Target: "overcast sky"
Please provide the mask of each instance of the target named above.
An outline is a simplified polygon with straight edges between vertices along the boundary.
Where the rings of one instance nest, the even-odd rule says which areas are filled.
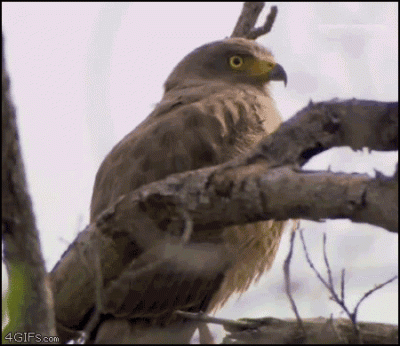
[[[2,19],[7,65],[11,79],[11,88],[16,106],[24,162],[46,263],[50,270],[79,231],[87,224],[91,192],[97,168],[111,147],[147,116],[161,97],[163,83],[175,65],[188,53],[198,46],[229,36],[241,10],[242,3],[13,3],[2,3]],[[273,88],[278,107],[286,120],[310,101],[329,100],[334,97],[398,101],[398,3],[279,3],[277,19],[272,32],[258,41],[270,49],[288,74],[288,87],[278,82]],[[397,236],[374,227],[353,224],[347,221],[319,223],[303,222],[310,245],[321,242],[322,231],[327,231],[330,253],[337,274],[343,266],[349,270],[347,287],[354,295],[349,298],[351,307],[364,291],[389,278],[397,271]],[[278,256],[279,262],[260,284],[238,302],[230,302],[221,313],[230,317],[259,316],[292,317],[287,301],[282,300],[280,311],[266,311],[254,294],[260,294],[266,302],[273,306],[282,284],[281,265],[287,250],[287,241],[285,237]],[[392,175],[397,160],[397,153],[378,153],[354,152],[344,148],[323,154],[309,164],[308,168],[352,172],[365,172],[372,175],[376,169]],[[371,297],[360,312],[360,319],[397,323],[397,282],[390,287]],[[305,317],[339,313],[328,300],[328,294],[313,281],[311,296],[299,303]],[[299,263],[294,265],[298,274],[298,293],[310,290],[300,282],[314,276],[305,264],[300,247],[296,247]],[[262,23],[271,4],[268,3],[261,17]],[[316,261],[322,259],[319,247],[315,253]],[[321,311],[321,300],[326,302]]]

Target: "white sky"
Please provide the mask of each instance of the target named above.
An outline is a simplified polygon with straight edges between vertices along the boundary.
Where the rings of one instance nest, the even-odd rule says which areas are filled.
[[[241,3],[16,3],[2,3],[2,19],[7,65],[10,74],[26,171],[45,258],[49,271],[79,231],[87,224],[91,192],[97,168],[111,147],[147,116],[161,97],[163,83],[172,69],[185,55],[198,46],[230,35],[242,7]],[[279,3],[277,20],[271,33],[258,41],[273,50],[276,59],[288,73],[288,85],[286,89],[277,82],[274,88],[275,98],[283,117],[287,119],[307,104],[309,100],[318,101],[335,97],[398,101],[398,3]],[[365,291],[386,280],[397,272],[398,245],[396,235],[365,225],[355,225],[345,220],[321,224],[306,222],[302,224],[311,248],[315,242],[319,246],[312,253],[316,261],[320,261],[321,229],[327,231],[329,252],[336,275],[343,266],[349,271],[347,286],[350,308]],[[281,263],[288,247],[284,238],[275,267],[255,289],[244,295],[240,301],[232,300],[218,315],[228,317],[259,316],[293,317],[288,304],[282,296]],[[375,169],[392,175],[398,153],[355,153],[344,148],[326,153],[311,162],[307,168],[326,169],[330,165],[332,170],[373,174]],[[306,265],[300,247],[296,247],[298,263],[293,263],[293,280],[298,286],[296,291],[300,312],[305,317],[328,316],[332,311],[338,316],[339,309],[328,301],[328,296]],[[397,282],[368,299],[360,311],[360,319],[397,323]],[[263,23],[270,2],[261,16]]]

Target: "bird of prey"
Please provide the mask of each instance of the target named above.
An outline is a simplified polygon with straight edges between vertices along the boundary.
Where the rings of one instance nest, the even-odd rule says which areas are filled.
[[[151,114],[135,129],[123,138],[105,158],[97,173],[91,202],[91,218],[92,222],[119,197],[127,194],[145,184],[162,179],[174,173],[188,171],[223,163],[248,150],[259,140],[277,129],[281,119],[268,89],[269,81],[287,81],[286,74],[282,66],[276,63],[271,53],[256,42],[242,38],[228,38],[201,46],[186,56],[174,69],[166,81],[164,95]],[[285,225],[284,221],[264,221],[245,225],[227,227],[219,232],[218,238],[209,232],[195,231],[186,250],[196,263],[181,264],[168,260],[145,273],[143,277],[134,276],[123,289],[109,286],[110,299],[106,302],[108,317],[97,330],[96,342],[188,342],[195,328],[187,321],[174,315],[175,309],[194,312],[214,310],[222,306],[234,292],[243,292],[271,266]],[[149,246],[140,250],[132,268],[137,269],[152,263],[159,252]],[[215,244],[231,255],[232,260],[223,262],[222,256],[212,251]],[[213,269],[208,272],[200,268],[200,263]],[[181,333],[185,338],[174,338]],[[137,234],[138,238],[146,236]]]

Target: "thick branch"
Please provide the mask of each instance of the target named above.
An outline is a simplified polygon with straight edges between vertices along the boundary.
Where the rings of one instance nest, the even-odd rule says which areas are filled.
[[[166,225],[163,231],[171,232],[176,231],[175,227],[182,227],[182,218],[178,209],[184,205],[194,224],[194,234],[197,228],[216,230],[227,226],[271,219],[280,220],[299,218],[317,221],[328,219],[348,218],[352,221],[370,223],[397,233],[398,218],[397,213],[397,180],[381,177],[371,178],[366,175],[325,172],[307,172],[297,171],[287,166],[271,169],[261,163],[257,163],[247,166],[237,167],[226,170],[222,167],[207,169],[171,176],[162,182],[150,184],[124,199],[113,209],[112,214],[126,213],[126,215],[118,217],[118,223],[132,215],[131,210],[138,210],[147,213],[156,224]],[[175,226],[173,221],[174,215],[178,221]],[[108,222],[111,214],[106,212]]]
[[[343,101],[333,100],[314,104],[310,102],[310,104],[280,126],[278,130],[260,142],[255,149],[244,156],[225,164],[228,167],[253,163],[261,160],[271,167],[293,164],[302,166],[315,155],[335,147],[347,146],[355,150],[365,147],[370,150],[385,151],[393,151],[398,150],[398,102],[383,102],[352,99]]]
[[[307,344],[311,343],[324,344],[339,344],[343,343],[354,344],[358,341],[353,332],[351,321],[343,318],[335,319],[313,318],[303,320],[307,335],[306,339],[299,331],[297,321],[289,319],[283,320],[273,318],[255,319],[246,319],[246,321],[256,323],[264,324],[259,328],[257,333],[251,333],[239,330],[229,332],[224,341],[227,343],[232,342],[248,344],[256,343],[263,344],[296,344],[300,343]],[[362,339],[365,344],[397,344],[398,327],[393,325],[377,323],[371,323],[359,322]]]

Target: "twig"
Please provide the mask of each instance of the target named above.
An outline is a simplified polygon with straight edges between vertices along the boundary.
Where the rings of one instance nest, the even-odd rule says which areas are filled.
[[[323,236],[323,255],[325,264],[327,269],[327,273],[330,287],[334,287],[333,283],[333,279],[331,270],[327,255],[326,246],[326,233],[324,233]]]
[[[324,285],[332,295],[330,298],[338,304],[345,312],[349,318],[352,322],[354,332],[358,339],[360,338],[360,334],[358,326],[356,321],[356,317],[351,313],[345,304],[344,300],[341,300],[337,295],[335,290],[333,286],[333,280],[331,276],[331,272],[328,268],[329,283],[324,279],[315,267],[312,262],[309,256],[302,231],[300,231],[300,234],[304,250],[308,264],[315,273],[318,278]],[[324,246],[324,255],[325,263],[329,263],[327,259],[326,252],[325,253],[326,248]],[[344,296],[344,292],[342,295]]]
[[[255,28],[250,31],[247,36],[248,39],[252,39],[254,40],[261,36],[266,34],[270,32],[275,21],[277,14],[278,11],[276,6],[272,6],[269,14],[268,15],[264,24],[262,27]]]
[[[374,288],[366,292],[356,305],[355,309],[354,310],[354,314],[356,315],[358,311],[358,309],[363,300],[365,299],[370,295],[381,288],[397,279],[398,277],[396,274],[395,276],[385,282],[375,286]]]
[[[342,269],[341,278],[341,300],[344,301],[345,299],[345,268]]]
[[[326,253],[326,235],[324,234],[323,242],[324,246],[324,260],[327,267],[328,277],[329,283],[325,281],[317,270],[314,266],[309,256],[302,231],[300,231],[300,234],[304,250],[308,264],[315,273],[318,278],[324,285],[328,289],[331,294],[331,299],[337,303],[344,311],[352,323],[354,333],[357,338],[358,343],[362,343],[360,329],[357,322],[357,317],[358,309],[361,303],[370,295],[374,292],[388,284],[397,279],[398,277],[397,275],[385,282],[376,286],[372,289],[365,293],[361,299],[358,302],[352,312],[348,309],[345,302],[344,283],[345,274],[345,270],[343,268],[341,275],[341,297],[339,297],[335,290],[333,283],[332,274],[330,268],[328,259]]]
[[[295,234],[296,229],[293,229],[291,235],[290,244],[290,248],[287,256],[284,262],[283,270],[284,268],[285,285],[286,293],[289,299],[292,309],[295,314],[299,327],[302,331],[305,338],[306,335],[306,331],[299,313],[298,312],[297,307],[291,293],[290,270],[290,264],[293,252],[294,240],[295,240],[296,232]]]

